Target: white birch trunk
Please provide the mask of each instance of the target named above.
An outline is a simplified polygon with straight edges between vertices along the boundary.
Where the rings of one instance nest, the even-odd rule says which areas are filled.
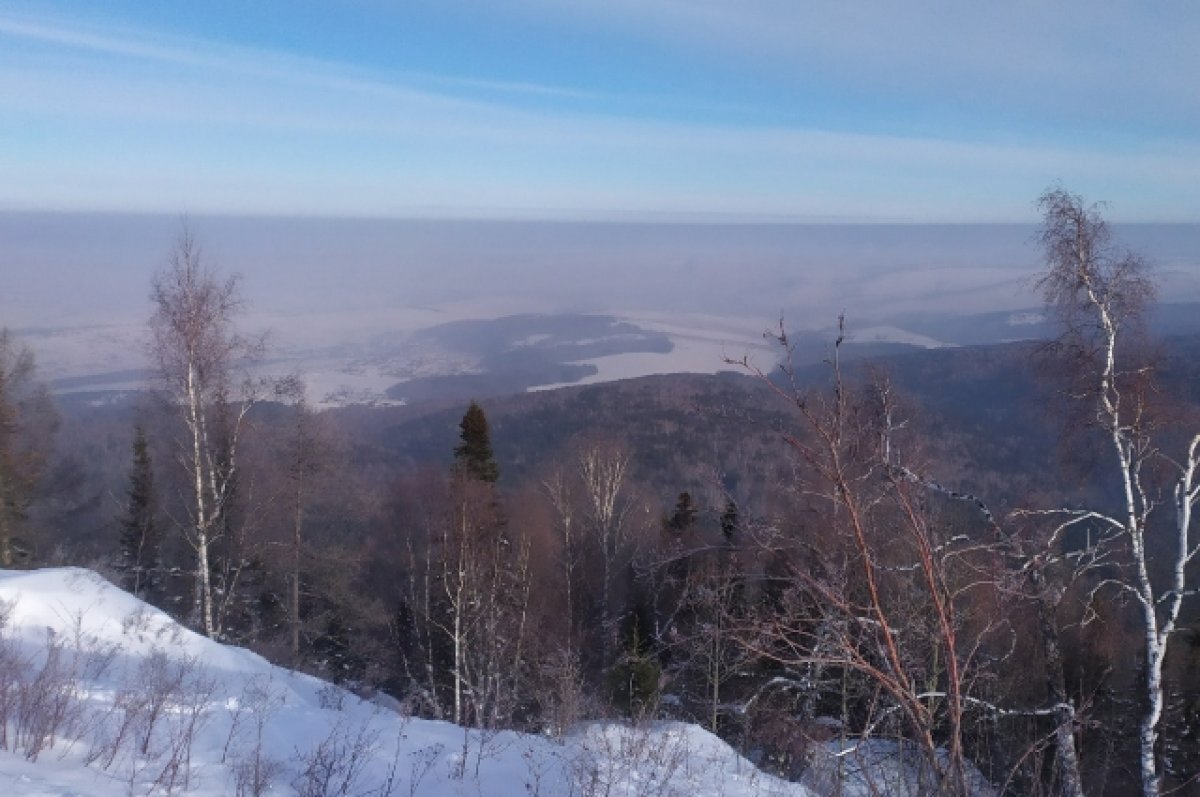
[[[190,359],[187,369],[186,384],[188,424],[192,440],[192,461],[191,465],[195,506],[194,530],[195,538],[193,542],[197,555],[196,590],[196,608],[201,617],[203,630],[206,636],[213,637],[214,631],[209,555],[208,557],[210,515],[205,488],[205,463],[203,418],[204,411],[195,361]]]

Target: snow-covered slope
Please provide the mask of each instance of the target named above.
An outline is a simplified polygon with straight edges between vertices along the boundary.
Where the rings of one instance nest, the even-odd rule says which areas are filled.
[[[954,347],[956,344],[946,342],[924,335],[906,330],[896,326],[886,325],[879,325],[860,329],[854,329],[848,332],[846,336],[849,341],[862,344],[871,343],[893,343],[906,345],[918,348],[932,349]]]
[[[742,795],[811,795],[804,787],[765,776],[714,736],[694,726],[669,722],[636,728],[610,723],[586,724],[560,740],[507,732],[479,734],[444,723],[414,719],[362,700],[320,680],[276,667],[246,650],[221,645],[186,630],[164,614],[116,588],[91,571],[67,568],[24,572],[0,571],[3,624],[0,652],[0,795],[245,794],[485,796],[564,795],[735,797]]]

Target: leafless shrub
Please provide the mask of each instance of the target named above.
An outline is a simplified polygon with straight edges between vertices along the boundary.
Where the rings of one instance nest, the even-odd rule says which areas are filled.
[[[176,668],[183,673],[177,695],[170,712],[163,717],[163,744],[160,750],[154,757],[162,763],[162,768],[152,784],[150,791],[161,790],[169,794],[190,788],[192,769],[191,765],[193,744],[196,736],[206,723],[216,684],[200,667],[196,659],[190,657],[181,661]]]
[[[264,731],[267,724],[282,701],[281,696],[273,690],[271,679],[258,676],[248,680],[233,710],[229,733],[222,754],[222,763],[227,760],[230,747],[236,741],[244,753],[235,757],[232,764],[237,796],[242,797],[256,797],[269,791],[272,782],[282,771],[282,762],[264,756]]]
[[[233,768],[236,792],[237,797],[260,797],[271,790],[271,785],[281,772],[283,768],[282,762],[267,758],[259,754],[248,757],[234,764]]]
[[[434,766],[444,750],[444,746],[436,743],[411,752],[407,756],[409,767],[407,783],[407,794],[411,797],[415,797],[422,783]],[[396,735],[394,752],[383,781],[376,787],[363,789],[356,792],[363,797],[391,797],[396,794],[404,783],[402,779],[401,764],[405,757],[403,753],[403,743],[406,738],[403,728]]]
[[[125,778],[132,792],[149,783],[150,788],[172,793],[190,786],[192,745],[196,735],[206,722],[216,684],[193,656],[174,661],[162,650],[155,650],[132,671],[114,697],[112,708],[96,719],[96,729],[84,761],[108,771],[120,763],[125,769]]]
[[[71,630],[65,634],[48,630],[44,646],[25,654],[16,640],[6,633],[15,601],[0,601],[0,747],[22,752],[29,761],[36,761],[43,752],[62,742],[66,749],[92,731],[97,719],[85,713],[80,684],[100,679],[114,663],[118,648],[84,632],[82,613],[65,619]]]
[[[91,682],[100,680],[108,671],[115,662],[120,651],[120,645],[115,642],[103,640],[94,634],[87,633],[84,629],[84,613],[81,611],[63,619],[70,628],[72,667],[80,681]]]
[[[32,762],[57,744],[67,751],[78,742],[87,745],[82,760],[108,771],[121,764],[131,792],[144,790],[173,793],[190,788],[193,741],[207,720],[216,685],[194,657],[175,659],[156,649],[128,672],[107,709],[91,705],[85,696],[85,685],[103,681],[117,660],[120,646],[86,632],[82,613],[65,620],[67,632],[47,631],[45,642],[26,653],[7,631],[14,603],[0,600],[0,747],[20,752]],[[149,625],[144,613],[133,613],[124,623],[126,630],[148,631]],[[258,761],[260,774],[268,762]]]
[[[14,643],[6,633],[15,601],[0,601],[0,748],[9,750],[9,740],[8,729],[14,717],[17,703],[18,686],[22,682],[28,664],[20,655]]]
[[[111,768],[120,754],[132,745],[132,740],[138,735],[141,722],[145,719],[146,697],[141,689],[125,687],[116,693],[111,709],[101,715],[98,725],[98,732],[94,735],[91,748],[85,757],[85,762],[89,765],[98,763],[102,769],[107,770]]]
[[[613,797],[630,793],[630,773],[637,772],[636,793],[641,797],[683,797],[684,793],[673,786],[673,780],[687,762],[689,753],[684,733],[651,724],[596,728],[598,732],[585,734],[579,754],[569,762],[572,789],[584,797]]]
[[[542,797],[544,788],[550,788],[549,794],[554,794],[558,779],[553,776],[558,772],[562,770],[563,758],[561,751],[548,756],[530,743],[522,752],[522,758],[525,763],[527,775],[524,785],[527,794],[531,797]]]
[[[373,729],[369,721],[352,728],[340,720],[316,747],[305,753],[298,751],[294,759],[299,765],[300,771],[291,784],[300,797],[330,797],[356,793],[366,765],[377,749],[379,732]]]
[[[136,635],[140,637],[151,632],[153,613],[149,606],[142,605],[122,618],[122,632],[124,636],[131,636]]]
[[[585,688],[581,663],[577,654],[564,648],[553,652],[541,666],[540,678],[535,685],[535,699],[542,708],[542,714],[546,726],[545,731],[560,740],[570,729],[586,716],[592,707]]]
[[[176,667],[164,651],[156,650],[139,665],[136,682],[129,687],[141,698],[142,719],[139,736],[139,746],[141,754],[148,754],[157,724],[167,710],[182,692],[184,683],[197,665],[194,659],[186,659]]]
[[[43,751],[52,746],[56,737],[70,735],[72,721],[78,718],[79,698],[77,676],[72,658],[63,643],[51,637],[47,641],[44,658],[41,665],[29,680],[19,683],[17,687],[14,738],[15,747],[22,750],[27,760],[35,762]]]
[[[317,695],[320,707],[326,710],[331,710],[342,711],[344,708],[347,691],[331,682],[327,682],[318,690]]]
[[[432,769],[437,760],[444,751],[444,746],[440,744],[433,744],[417,750],[409,754],[410,762],[409,796],[414,797],[421,783]]]

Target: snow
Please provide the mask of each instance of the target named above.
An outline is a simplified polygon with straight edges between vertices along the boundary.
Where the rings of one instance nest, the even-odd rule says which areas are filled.
[[[591,384],[654,375],[681,373],[710,374],[740,369],[728,362],[746,357],[765,363],[768,370],[778,357],[777,349],[763,339],[763,325],[746,319],[697,314],[661,315],[642,314],[617,316],[622,320],[667,335],[673,344],[672,351],[665,353],[638,352],[610,355],[575,361],[571,364],[592,365],[597,372],[572,383],[553,383],[531,387],[530,391],[550,390],[571,385]],[[846,337],[855,343],[895,343],[929,349],[953,347],[953,344],[890,325],[879,325],[851,331]]]
[[[906,745],[890,740],[871,739],[866,741],[827,742],[824,749],[825,755],[813,756],[800,781],[818,794],[838,794],[842,797],[873,797],[884,794],[894,797],[921,797],[937,792],[932,768],[915,745]],[[967,763],[964,775],[968,793],[976,797],[995,797],[996,792],[977,769]]]
[[[756,355],[768,362],[774,362],[774,353],[769,345],[764,343],[761,324],[747,319],[698,314],[642,314],[634,315],[613,313],[618,320],[633,324],[642,329],[666,334],[673,344],[670,352],[636,352],[610,355],[575,361],[571,364],[591,365],[598,369],[596,373],[571,383],[553,383],[531,387],[530,391],[550,390],[573,385],[591,384],[656,375],[681,373],[710,374],[739,369],[727,361]]]
[[[256,654],[200,637],[87,569],[61,568],[36,571],[0,571],[0,598],[7,614],[0,642],[0,692],[44,707],[39,717],[58,716],[39,753],[32,720],[0,705],[0,719],[6,723],[6,750],[0,751],[0,794],[17,797],[181,793],[198,795],[277,794],[423,795],[427,797],[554,795],[733,797],[749,795],[809,797],[809,789],[765,775],[713,735],[693,725],[657,722],[636,727],[611,722],[582,724],[561,740],[512,732],[472,733],[450,724],[403,716],[383,701],[369,702],[310,676],[275,667]],[[60,706],[57,716],[45,706]]]
[[[572,382],[551,383],[530,387],[529,392],[557,389],[574,385],[593,384],[654,375],[683,373],[710,374],[736,369],[723,359],[730,354],[718,344],[691,341],[675,338],[673,351],[666,353],[637,352],[604,356],[569,362],[576,365],[591,365],[597,368],[597,372]]]
[[[887,324],[849,331],[846,339],[858,343],[897,343],[922,348],[931,349],[952,347],[956,345]]]
[[[144,321],[87,326],[83,325],[41,328],[34,330],[15,330],[21,342],[30,346],[35,352],[39,378],[50,380],[113,373],[129,373],[128,377],[119,381],[110,381],[104,385],[113,389],[124,389],[142,387],[144,380],[135,372],[148,367],[146,329]]]
[[[1043,313],[1030,311],[1013,313],[1007,317],[1006,321],[1009,326],[1027,326],[1039,324],[1047,320],[1047,316]]]

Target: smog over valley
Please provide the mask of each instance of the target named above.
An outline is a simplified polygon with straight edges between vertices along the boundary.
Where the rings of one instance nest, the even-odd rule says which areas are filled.
[[[269,332],[262,368],[275,372],[299,371],[310,380],[313,398],[322,404],[373,403],[409,398],[401,386],[408,383],[422,395],[475,395],[668,373],[716,373],[748,353],[772,356],[761,334],[782,319],[792,330],[828,344],[840,313],[846,313],[852,341],[926,348],[1037,338],[1047,334],[1033,282],[1039,259],[1033,225],[739,224],[246,218],[192,216],[187,223],[203,236],[204,256],[243,279],[246,328]],[[56,391],[145,387],[148,286],[180,226],[179,216],[0,214],[0,231],[13,269],[0,308],[12,331],[37,344],[41,371]],[[1134,225],[1120,230],[1124,240],[1155,262],[1165,301],[1175,304],[1200,303],[1200,225]],[[1200,332],[1200,307],[1192,330]]]

